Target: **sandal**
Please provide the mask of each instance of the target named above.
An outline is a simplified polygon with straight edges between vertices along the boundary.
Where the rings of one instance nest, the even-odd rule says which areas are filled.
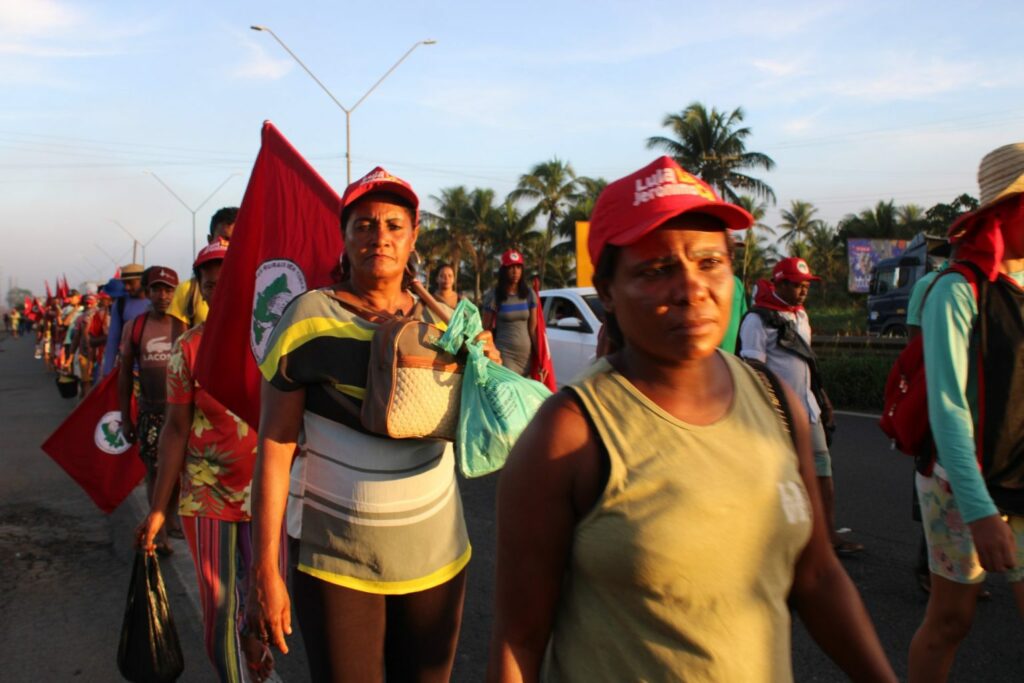
[[[864,550],[864,545],[862,544],[848,541],[841,541],[832,545],[837,556],[842,557],[849,557],[858,554]]]

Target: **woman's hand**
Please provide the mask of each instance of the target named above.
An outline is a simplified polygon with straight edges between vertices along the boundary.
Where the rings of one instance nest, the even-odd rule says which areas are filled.
[[[152,510],[142,522],[137,527],[135,533],[136,547],[148,553],[154,552],[156,547],[154,542],[155,538],[165,523],[165,515],[163,511],[159,510]]]
[[[486,357],[496,363],[503,364],[501,354],[495,345],[492,332],[488,331],[484,331],[476,337],[475,341],[479,341],[483,343],[483,351]]]
[[[246,601],[246,627],[248,633],[258,638],[264,643],[274,644],[284,655],[289,652],[284,635],[292,635],[291,622],[290,599],[285,584],[276,566],[264,571],[255,570]]]

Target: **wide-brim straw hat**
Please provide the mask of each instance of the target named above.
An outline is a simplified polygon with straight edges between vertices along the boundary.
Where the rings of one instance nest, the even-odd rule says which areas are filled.
[[[959,216],[950,227],[950,235],[955,234],[966,221],[1005,199],[1024,192],[1024,141],[1002,146],[987,154],[980,163],[978,173],[979,197],[979,207],[975,211]]]

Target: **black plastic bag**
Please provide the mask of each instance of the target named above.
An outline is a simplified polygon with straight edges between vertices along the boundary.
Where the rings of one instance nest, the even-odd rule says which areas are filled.
[[[129,588],[118,653],[118,668],[125,679],[134,683],[173,683],[184,671],[183,656],[177,632],[172,618],[164,584],[156,557],[142,552],[137,552]]]

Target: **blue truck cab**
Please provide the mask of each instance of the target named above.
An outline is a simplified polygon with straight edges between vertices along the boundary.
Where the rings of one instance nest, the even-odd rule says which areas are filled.
[[[906,336],[908,332],[906,321],[908,304],[914,285],[928,272],[941,266],[946,257],[941,253],[947,245],[944,238],[932,237],[919,233],[912,239],[903,253],[896,257],[880,260],[872,270],[867,306],[868,314],[867,326],[869,334],[877,334],[885,336]]]

